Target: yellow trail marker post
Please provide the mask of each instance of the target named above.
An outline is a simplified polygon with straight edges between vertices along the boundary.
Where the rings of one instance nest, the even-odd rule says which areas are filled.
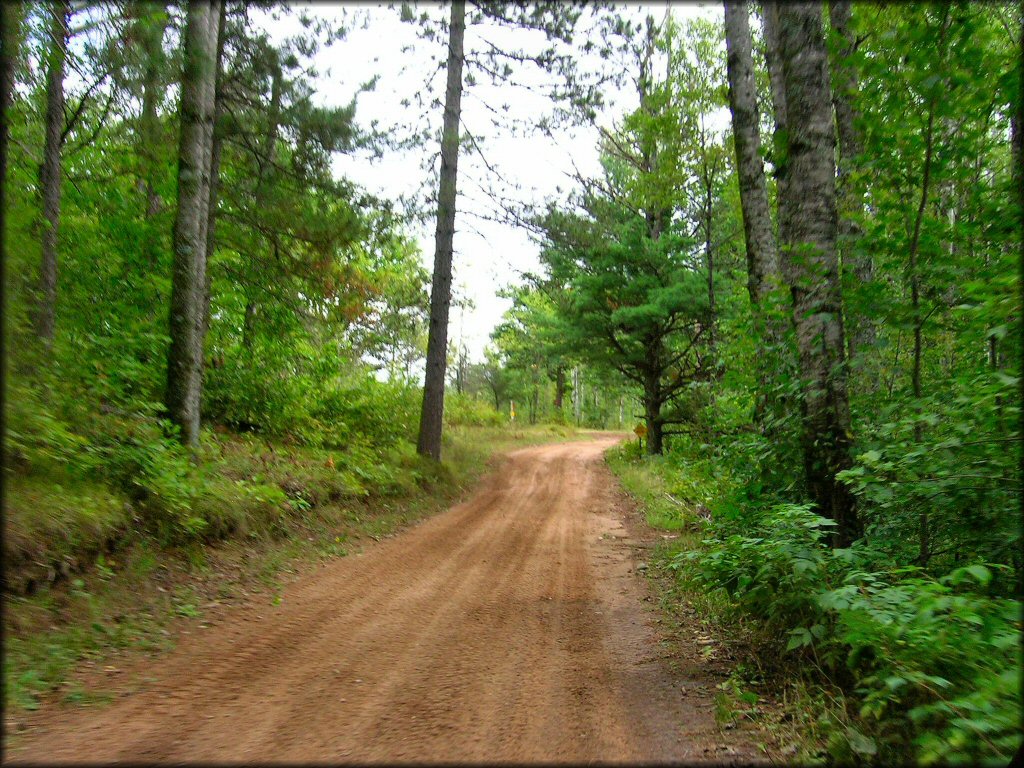
[[[647,435],[647,427],[643,424],[639,424],[634,428],[634,432],[638,438],[638,446],[642,451],[643,444],[643,440]]]

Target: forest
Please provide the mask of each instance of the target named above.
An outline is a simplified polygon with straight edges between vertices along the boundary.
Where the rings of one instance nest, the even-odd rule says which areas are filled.
[[[792,745],[782,758],[799,762],[1006,763],[1022,744],[1021,368],[1024,243],[1024,5],[1012,3],[725,2],[718,20],[606,3],[455,1],[441,9],[396,2],[388,11],[443,48],[432,129],[419,133],[359,122],[357,105],[323,107],[314,59],[328,48],[344,57],[346,30],[307,10],[268,3],[49,0],[1,4],[0,149],[3,318],[4,681],[6,706],[30,710],[100,643],[128,643],[135,630],[110,630],[97,590],[128,568],[141,581],[167,561],[197,568],[208,550],[235,541],[246,547],[321,535],[351,511],[452,499],[499,443],[563,438],[588,428],[626,434],[605,460],[656,527],[672,533],[652,560],[672,603],[689,603],[740,660],[718,694],[724,720],[752,719]],[[560,196],[517,202],[495,192],[496,209],[536,243],[539,265],[500,292],[509,307],[477,360],[449,334],[453,261],[460,261],[462,158],[481,150],[460,122],[460,100],[481,79],[505,88],[541,72],[553,117],[539,131],[588,126],[600,172],[578,172]],[[413,144],[430,153],[429,192],[415,205],[371,193],[335,169],[337,154],[386,155]],[[269,12],[301,17],[300,34],[275,41],[262,21]],[[473,47],[473,35],[501,27],[510,46]],[[611,112],[603,93],[615,84],[630,95]],[[437,230],[427,247],[413,234],[422,220]]]

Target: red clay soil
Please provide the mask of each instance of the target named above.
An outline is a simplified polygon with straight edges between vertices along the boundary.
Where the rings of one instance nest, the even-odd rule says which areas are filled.
[[[747,731],[721,732],[713,717],[714,673],[689,653],[678,657],[670,670],[653,613],[643,606],[648,584],[633,572],[636,540],[629,536],[631,508],[603,463],[602,454],[617,438],[522,449],[511,454],[468,501],[356,556],[342,557],[287,587],[278,606],[254,601],[231,610],[217,625],[183,638],[174,651],[139,668],[154,681],[102,708],[51,707],[6,749],[5,762],[270,761],[305,762],[749,762],[764,759]]]

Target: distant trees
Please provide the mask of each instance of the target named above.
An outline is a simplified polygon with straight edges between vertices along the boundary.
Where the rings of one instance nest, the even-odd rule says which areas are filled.
[[[592,118],[593,106],[601,100],[600,92],[582,77],[571,48],[583,7],[583,3],[542,1],[529,4],[506,2],[473,3],[468,14],[463,0],[454,0],[447,29],[449,45],[447,59],[440,174],[438,188],[434,267],[423,404],[417,446],[419,453],[439,460],[441,454],[448,317],[451,298],[451,269],[455,220],[457,163],[460,139],[460,109],[463,86],[463,68],[468,85],[482,78],[509,86],[544,92],[553,102],[556,118],[534,121],[507,114],[501,118],[510,123],[536,123],[531,127],[551,130],[553,122],[566,119]],[[467,26],[483,30],[510,29],[524,36],[529,31],[544,33],[542,47],[498,44],[481,32],[482,47],[467,49],[464,43]],[[532,70],[548,74],[554,81],[540,88],[521,83],[523,73]],[[415,21],[411,6],[403,3],[402,12],[405,21]],[[437,35],[424,13],[425,36],[433,39]],[[589,12],[596,15],[606,7],[601,4],[592,4]],[[591,39],[581,45],[590,51],[600,45]],[[498,117],[503,112],[492,106],[491,112]],[[474,138],[474,149],[481,152]]]
[[[396,381],[406,379],[422,353],[427,291],[418,253],[388,201],[377,200],[331,170],[332,154],[366,144],[354,120],[354,104],[324,108],[315,102],[313,56],[345,31],[326,21],[304,17],[295,36],[273,44],[258,20],[291,13],[288,8],[252,9],[234,3],[130,6],[52,3],[3,6],[6,97],[19,93],[3,112],[12,148],[3,214],[13,278],[4,284],[7,327],[21,386],[46,386],[49,397],[68,413],[124,418],[166,416],[186,446],[196,447],[204,422],[326,441],[346,432],[345,419],[328,417],[353,403],[336,394],[347,387],[376,392],[371,369],[388,361]]]
[[[506,294],[514,302],[491,335],[497,349],[504,355],[504,367],[519,373],[522,378],[530,423],[535,423],[544,412],[553,421],[562,421],[565,395],[567,390],[566,369],[573,352],[571,339],[563,335],[563,327],[558,318],[560,289],[552,284],[534,283],[517,287]],[[546,382],[551,382],[550,403],[541,403],[542,390],[547,391]]]

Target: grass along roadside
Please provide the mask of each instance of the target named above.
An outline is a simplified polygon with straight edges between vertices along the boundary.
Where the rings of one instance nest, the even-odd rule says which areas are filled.
[[[708,467],[695,462],[682,468],[666,456],[640,457],[635,445],[628,444],[606,452],[607,463],[629,495],[636,501],[651,528],[668,532],[652,549],[647,574],[658,596],[659,608],[676,641],[696,644],[705,660],[724,665],[731,671],[715,693],[715,714],[718,725],[728,731],[744,720],[751,721],[766,738],[761,747],[775,761],[804,763],[821,761],[821,741],[815,721],[808,713],[815,711],[817,699],[800,679],[785,679],[777,669],[766,669],[756,651],[760,643],[757,624],[729,611],[729,603],[723,594],[710,592],[681,577],[676,564],[681,553],[701,553],[706,529],[707,504],[711,503],[721,481]],[[680,632],[684,624],[692,628],[688,634]]]
[[[646,510],[650,523],[678,529],[681,535],[654,554],[651,569],[670,613],[692,609],[714,643],[732,657],[732,674],[719,688],[718,710],[721,723],[743,716],[756,721],[779,746],[778,757],[784,761],[893,764],[1006,764],[1020,747],[1021,622],[1019,601],[988,590],[998,565],[969,564],[942,575],[892,563],[868,541],[844,550],[828,546],[828,521],[814,514],[806,505],[747,496],[747,489],[730,476],[731,465],[702,446],[683,446],[681,451],[653,460],[637,459],[630,450],[611,451],[608,463]]]
[[[174,546],[163,545],[148,531],[112,528],[98,549],[74,550],[73,543],[82,539],[65,519],[59,554],[75,558],[74,570],[49,567],[53,579],[37,579],[28,594],[4,590],[4,656],[6,732],[16,734],[28,712],[58,701],[84,705],[102,705],[109,700],[124,654],[167,651],[178,633],[203,631],[222,608],[254,595],[274,604],[286,580],[316,567],[322,560],[357,553],[365,543],[389,536],[409,524],[447,508],[475,484],[495,456],[518,447],[577,438],[573,429],[558,425],[517,428],[498,426],[455,426],[447,431],[442,466],[433,466],[406,450],[395,452],[357,485],[351,465],[343,473],[337,452],[278,445],[255,439],[221,435],[216,458],[200,468],[216,482],[255,481],[276,504],[255,503],[240,489],[236,509],[203,509],[205,517],[224,527],[214,541],[198,539]],[[42,552],[55,544],[35,539],[53,532],[32,527],[33,511],[8,504],[4,530],[16,545]],[[31,487],[13,499],[22,505],[46,492]],[[75,501],[91,499],[87,488],[79,488]]]

